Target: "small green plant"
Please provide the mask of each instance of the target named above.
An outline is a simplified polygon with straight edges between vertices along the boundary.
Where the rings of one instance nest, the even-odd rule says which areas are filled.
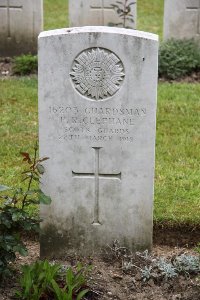
[[[141,271],[141,275],[144,282],[149,280],[152,276],[152,270],[153,270],[152,266],[147,267],[146,265]]]
[[[173,256],[171,260],[163,258],[151,256],[147,249],[143,252],[130,253],[126,247],[120,246],[119,241],[115,240],[112,246],[107,246],[111,253],[113,258],[121,259],[122,264],[122,268],[123,272],[131,274],[134,276],[136,271],[139,272],[141,278],[144,283],[149,281],[152,278],[155,282],[172,280],[180,275],[188,276],[192,275],[196,275],[200,274],[200,255],[192,255],[184,254]],[[106,251],[106,254],[111,254]]]
[[[44,168],[41,163],[49,158],[37,159],[37,144],[35,145],[33,159],[28,153],[22,152],[23,161],[27,163],[29,167],[26,171],[23,172],[23,181],[27,182],[26,188],[20,187],[17,188],[0,185],[0,193],[1,191],[0,200],[0,281],[11,274],[10,263],[16,259],[16,253],[18,252],[23,256],[27,255],[27,251],[26,247],[23,243],[21,237],[22,232],[33,231],[39,231],[39,219],[30,216],[27,209],[30,205],[42,203],[45,204],[50,204],[51,200],[50,197],[46,196],[40,189],[32,189],[32,185],[34,181],[38,182],[41,176],[44,172]]]
[[[171,263],[162,258],[158,259],[159,260],[154,259],[151,261],[149,266],[145,266],[141,271],[141,275],[144,282],[145,282],[152,278],[153,279],[158,278],[166,280],[171,279],[178,276],[178,271],[175,266]]]
[[[81,288],[86,287],[86,273],[89,269],[84,269],[82,265],[78,263],[77,267],[77,271],[75,274],[71,268],[68,268],[66,272],[65,285],[62,289],[59,285],[54,281],[56,280],[52,280],[52,286],[57,300],[73,300],[75,295],[77,300],[80,300],[88,293],[89,289],[83,289]]]
[[[20,285],[21,289],[16,292],[15,296],[20,299],[27,300],[51,299],[62,300],[74,300],[72,299],[80,300],[86,295],[88,291],[86,277],[90,267],[84,268],[81,264],[77,264],[76,271],[73,271],[71,267],[65,269],[59,264],[52,264],[47,261],[38,261],[31,265],[27,265],[22,267],[22,276],[20,280]]]
[[[167,280],[172,279],[176,277],[181,274],[189,276],[191,274],[198,274],[200,271],[200,260],[199,256],[182,254],[175,257],[172,262],[166,260],[166,259],[162,258],[158,259],[154,259],[150,262],[149,266],[145,266],[145,268],[141,270],[143,281],[147,281],[151,278],[158,278]]]
[[[26,55],[19,56],[14,58],[14,62],[13,73],[17,75],[28,75],[32,73],[37,73],[38,63],[37,56],[34,56],[30,54]]]
[[[187,275],[192,274],[198,274],[196,273],[200,272],[200,258],[194,255],[187,255],[183,254],[181,255],[176,257],[174,261],[174,264],[179,273],[182,273]]]
[[[197,44],[192,40],[176,40],[172,39],[162,43],[159,50],[159,76],[169,79],[175,79],[183,77],[187,75],[190,75],[193,71],[200,70],[200,50]]]
[[[159,259],[156,263],[156,267],[157,266],[159,271],[161,271],[161,275],[165,278],[163,279],[170,279],[178,276],[177,269],[172,265],[173,264],[168,262],[164,259],[163,258]]]
[[[47,261],[38,261],[34,263],[35,264],[22,266],[22,275],[20,279],[20,285],[21,289],[20,291],[16,291],[16,298],[23,299],[32,300],[36,300],[40,299],[41,296],[47,292],[50,291],[51,285],[52,280],[57,280],[59,276],[59,273],[61,269],[61,265],[57,264],[51,264]]]
[[[120,20],[121,18],[121,22],[117,23],[109,23],[110,26],[119,26],[125,28],[129,28],[127,24],[129,22],[134,23],[134,17],[132,13],[131,12],[131,6],[136,4],[136,2],[135,1],[125,0],[123,2],[121,1],[116,1],[116,3],[112,4],[111,5],[116,12],[119,18]]]

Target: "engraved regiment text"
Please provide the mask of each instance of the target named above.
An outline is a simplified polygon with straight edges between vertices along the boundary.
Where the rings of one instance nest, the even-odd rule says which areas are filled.
[[[83,108],[74,106],[54,105],[49,107],[49,117],[55,124],[57,128],[58,136],[59,141],[75,141],[79,140],[96,141],[103,141],[108,142],[112,141],[129,142],[134,142],[134,136],[133,134],[135,126],[139,124],[146,117],[147,113],[147,109],[143,107],[128,108],[114,107],[98,107],[92,106]]]

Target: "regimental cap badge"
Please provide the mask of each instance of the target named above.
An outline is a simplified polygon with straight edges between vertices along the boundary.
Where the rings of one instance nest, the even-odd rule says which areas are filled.
[[[123,82],[125,76],[124,69],[123,65],[120,59],[112,52],[106,49],[102,48],[90,48],[80,53],[75,59],[72,66],[72,71],[70,75],[74,84],[75,89],[81,94],[91,99],[96,100],[102,100],[109,97],[114,95],[120,88]]]

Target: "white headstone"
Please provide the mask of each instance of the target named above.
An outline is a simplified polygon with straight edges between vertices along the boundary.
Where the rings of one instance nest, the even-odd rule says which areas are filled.
[[[164,17],[164,40],[172,38],[179,39],[189,39],[194,38],[200,42],[200,0],[165,0]]]
[[[23,54],[30,53],[37,53],[37,38],[39,34],[42,30],[43,24],[43,0],[0,0],[0,56],[10,56]]]
[[[40,157],[48,156],[49,160],[45,161],[45,172],[41,186],[43,191],[53,199],[50,207],[46,206],[41,207],[42,228],[41,243],[41,256],[52,255],[71,250],[87,254],[98,250],[117,239],[124,245],[133,250],[150,248],[152,241],[152,219],[154,172],[154,158],[156,119],[157,71],[158,44],[157,35],[137,31],[107,27],[85,27],[55,30],[41,33],[39,39],[39,133]]]
[[[71,27],[80,26],[113,26],[130,28],[134,29],[136,28],[136,24],[137,0],[130,1],[122,0],[122,5],[115,0],[69,0],[69,22]],[[111,5],[118,5],[120,9],[124,10],[124,4],[132,4],[129,6],[130,12],[124,23],[124,18],[119,16],[117,12],[117,8]]]

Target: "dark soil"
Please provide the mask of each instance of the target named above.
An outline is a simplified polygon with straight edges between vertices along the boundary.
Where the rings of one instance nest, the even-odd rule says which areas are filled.
[[[172,247],[182,247],[191,248],[196,246],[197,242],[199,242],[200,240],[200,224],[180,223],[159,222],[159,223],[154,222],[154,226],[153,239],[155,245],[166,245]]]
[[[187,278],[184,276],[180,276],[174,279],[164,280],[159,280],[151,279],[145,283],[141,278],[141,273],[135,268],[124,271],[122,268],[124,258],[114,252],[111,246],[107,251],[98,256],[89,258],[71,257],[67,256],[57,261],[65,265],[75,265],[77,261],[81,261],[86,264],[92,264],[92,270],[90,276],[90,283],[91,291],[85,299],[90,300],[108,299],[135,300],[200,300],[200,275],[193,275]],[[172,259],[177,255],[184,253],[192,255],[196,254],[193,247],[200,239],[198,226],[192,228],[185,225],[182,229],[178,225],[174,229],[160,224],[155,226],[154,233],[155,238],[151,256],[155,257],[162,257],[168,259]],[[29,257],[24,257],[18,256],[15,266],[17,272],[14,278],[6,283],[4,287],[0,289],[0,300],[5,300],[12,299],[14,292],[18,287],[18,279],[20,275],[20,265],[25,264],[30,264],[39,258],[39,243],[36,238],[31,239],[26,237],[25,242],[29,250]],[[136,266],[141,266],[137,259],[133,261]]]
[[[167,82],[171,83],[175,82],[188,83],[200,83],[200,71],[196,71],[198,72],[194,72],[190,75],[188,75],[182,78],[180,78],[173,80],[168,79],[164,78],[159,78],[159,81],[162,82]]]

